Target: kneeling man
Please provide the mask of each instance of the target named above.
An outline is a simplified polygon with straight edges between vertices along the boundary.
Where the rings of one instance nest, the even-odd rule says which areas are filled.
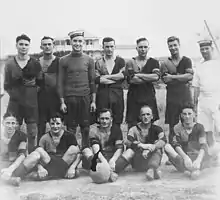
[[[50,122],[50,126],[51,130],[40,138],[39,147],[35,151],[28,155],[24,162],[14,171],[14,176],[18,177],[23,178],[37,166],[37,175],[39,180],[45,179],[56,178],[74,178],[76,175],[76,170],[79,163],[81,159],[80,150],[78,146],[77,141],[74,135],[63,129],[63,118],[58,114],[54,115],[56,116],[51,117]]]
[[[181,110],[180,118],[180,122],[174,126],[174,137],[172,145],[166,143],[165,151],[173,165],[175,166],[178,171],[183,172],[187,172],[193,179],[198,178],[201,169],[205,168],[209,164],[210,158],[208,154],[208,146],[206,140],[206,134],[203,125],[195,122],[195,116],[194,109],[193,105],[188,104],[183,106]]]

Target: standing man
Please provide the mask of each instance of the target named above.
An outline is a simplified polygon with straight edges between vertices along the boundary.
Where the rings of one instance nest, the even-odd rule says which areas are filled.
[[[20,125],[22,125],[24,119],[27,125],[28,143],[28,148],[29,154],[33,150],[36,145],[36,138],[38,130],[37,128],[38,116],[38,101],[37,103],[38,95],[38,89],[41,85],[42,80],[41,73],[41,67],[39,63],[34,59],[29,56],[28,53],[30,45],[30,38],[26,35],[17,36],[16,41],[17,55],[11,58],[6,62],[5,71],[4,89],[8,92],[10,98],[7,110],[7,112],[15,113],[15,117],[18,119]]]
[[[80,125],[82,137],[82,148],[88,146],[89,141],[90,111],[95,111],[96,107],[95,100],[96,102],[95,85],[95,71],[94,62],[92,58],[87,55],[83,53],[84,32],[80,31],[69,32],[70,40],[71,38],[72,52],[65,56],[60,59],[59,67],[58,80],[58,89],[60,97],[61,105],[61,111],[67,112],[67,126],[68,130],[75,134],[77,126]]]
[[[41,45],[40,47],[43,51],[43,55],[44,56],[40,57],[39,61],[41,65],[43,73],[43,84],[38,96],[39,110],[39,118],[38,131],[39,129],[38,136],[38,141],[39,141],[41,137],[45,132],[46,127],[46,123],[49,121],[50,117],[59,111],[60,111],[60,104],[59,97],[57,91],[57,75],[59,63],[59,58],[53,55],[54,44],[54,39],[50,37],[46,36],[44,36],[41,40]]]
[[[96,100],[97,110],[100,110],[104,108],[108,108],[112,110],[113,114],[113,121],[120,126],[123,120],[124,104],[123,92],[122,83],[124,79],[124,76],[125,62],[123,58],[114,55],[115,45],[115,41],[113,38],[107,37],[103,39],[102,43],[104,52],[104,56],[95,63],[96,77],[96,84],[98,84],[98,87]]]
[[[179,38],[172,36],[167,39],[168,47],[172,57],[168,57],[168,59],[163,62],[161,67],[162,79],[167,86],[166,106],[165,121],[166,124],[169,124],[169,141],[171,144],[173,137],[173,128],[179,121],[179,117],[181,110],[181,108],[184,104],[192,102],[192,98],[190,89],[190,85],[189,81],[193,80],[193,74],[192,63],[190,59],[180,54],[180,42]]]
[[[153,121],[159,120],[159,117],[156,100],[155,94],[155,90],[152,82],[158,81],[160,77],[159,62],[152,58],[147,56],[149,48],[149,41],[145,38],[140,38],[136,41],[137,47],[138,56],[133,58],[127,62],[126,69],[126,73],[128,77],[129,88],[127,98],[127,114],[126,119],[127,117],[128,128],[130,128],[135,125],[136,125],[139,120],[139,111],[143,105],[147,105],[151,107],[153,112]]]
[[[204,125],[205,130],[207,134],[207,139],[208,145],[214,147],[215,141],[214,131],[216,130],[219,135],[220,129],[220,92],[219,87],[220,81],[219,77],[220,69],[220,61],[214,58],[213,48],[211,40],[203,40],[199,42],[200,50],[201,54],[204,59],[204,61],[197,66],[195,75],[193,83],[195,90],[194,94],[195,102],[198,102],[197,117],[198,122]]]

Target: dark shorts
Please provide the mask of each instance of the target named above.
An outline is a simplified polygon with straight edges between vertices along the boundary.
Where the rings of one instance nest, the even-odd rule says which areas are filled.
[[[50,117],[59,112],[60,114],[60,100],[56,91],[50,90],[43,90],[39,92],[38,97],[39,116],[39,122],[42,121],[48,122],[50,118]]]
[[[96,103],[98,112],[100,109],[107,108],[108,108],[112,110],[114,123],[120,124],[123,122],[124,106],[123,90],[115,89],[114,91],[112,88],[112,90],[107,93],[109,94],[107,94],[103,92],[97,93]]]
[[[160,163],[161,165],[162,156],[162,152],[161,150],[157,150],[153,152],[150,152],[147,159],[143,159],[145,158],[143,157],[141,151],[136,151],[134,156],[131,162],[131,164],[132,168],[136,170],[137,171],[145,171],[150,168],[153,163],[154,163],[155,166],[159,167]]]
[[[54,155],[50,155],[51,160],[50,161],[47,165],[44,166],[44,167],[48,172],[49,179],[50,178],[64,178],[69,167],[67,163],[60,157]]]
[[[188,89],[184,90],[180,90],[183,92],[179,93],[176,93],[176,97],[174,92],[174,94],[169,91],[167,92],[166,101],[166,106],[165,119],[165,123],[170,125],[172,127],[178,123],[180,118],[179,119],[179,114],[180,116],[182,106],[189,103],[192,104],[193,104],[192,95],[190,90]]]
[[[158,120],[159,119],[159,115],[157,106],[156,99],[149,100],[145,102],[140,103],[133,99],[130,99],[128,95],[127,104],[127,108],[126,119],[127,123],[133,125],[131,126],[138,124],[136,123],[140,121],[139,117],[140,115],[140,110],[142,106],[147,105],[151,107],[153,111],[154,121]],[[138,98],[137,96],[136,98]]]
[[[67,123],[67,127],[76,127],[77,125],[84,126],[89,126],[90,124],[90,101],[90,95],[86,95],[88,96],[80,97],[76,96],[66,97],[65,102],[66,100],[67,109],[67,113],[65,117],[65,122]]]
[[[23,120],[25,120],[25,123],[37,123],[38,119],[38,113],[37,88],[35,87],[24,87],[26,88],[22,91],[24,92],[22,96],[20,99],[10,98],[7,110],[7,112],[11,112],[15,114],[19,122],[19,124],[23,124]]]

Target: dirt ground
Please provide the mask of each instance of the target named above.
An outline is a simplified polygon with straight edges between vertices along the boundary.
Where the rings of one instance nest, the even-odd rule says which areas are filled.
[[[58,180],[38,182],[28,181],[22,182],[20,187],[16,188],[0,182],[0,199],[3,200],[75,200],[136,200],[192,200],[220,200],[220,183],[219,179],[220,175],[220,167],[210,168],[203,171],[199,180],[191,180],[186,175],[176,172],[173,166],[165,166],[164,162],[168,159],[164,156],[161,167],[162,175],[162,179],[150,182],[146,181],[145,178],[144,173],[136,173],[128,169],[126,173],[120,174],[119,178],[115,183],[99,184],[94,184],[88,175],[88,173],[82,170],[79,178],[72,180]],[[6,95],[1,102],[1,116],[5,111],[8,97]],[[164,107],[161,103],[159,106],[160,116],[164,111]],[[164,93],[160,93],[158,99],[164,102]],[[158,123],[161,124],[163,120]]]
[[[171,166],[165,166],[163,162],[161,167],[162,173],[162,179],[149,182],[145,180],[144,173],[133,172],[129,170],[120,175],[118,180],[114,183],[98,184],[94,184],[88,175],[86,171],[81,170],[80,177],[72,180],[56,180],[39,182],[27,181],[22,182],[20,187],[16,188],[0,183],[0,188],[1,200],[19,200],[17,199],[26,200],[88,200],[92,199],[97,200],[147,200],[145,199],[154,200],[220,200],[220,183],[219,179],[220,175],[220,167],[210,168],[203,171],[199,180],[191,180],[186,175],[179,173]]]

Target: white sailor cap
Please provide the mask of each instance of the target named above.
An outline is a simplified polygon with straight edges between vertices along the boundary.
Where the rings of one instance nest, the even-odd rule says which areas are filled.
[[[208,39],[205,39],[198,41],[198,43],[200,47],[207,46],[212,46],[212,40]]]
[[[75,30],[77,31],[73,31],[68,34],[68,35],[71,39],[78,36],[83,36],[84,38],[84,31],[80,30]]]

